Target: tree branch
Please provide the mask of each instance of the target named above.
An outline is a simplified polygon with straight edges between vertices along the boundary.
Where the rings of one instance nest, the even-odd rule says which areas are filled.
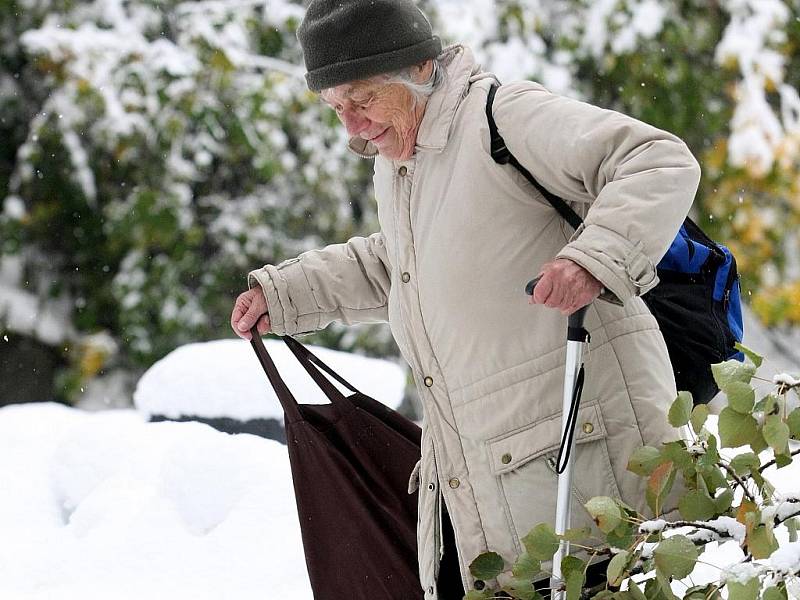
[[[754,497],[747,488],[743,480],[735,473],[731,467],[721,462],[717,462],[716,465],[724,469],[736,482],[743,490],[743,491],[746,496],[751,502],[756,503],[756,501]]]
[[[775,458],[765,464],[759,468],[759,473],[763,473],[766,469],[776,464],[777,459]],[[790,452],[789,456],[795,456],[799,454],[800,454],[800,449]]]

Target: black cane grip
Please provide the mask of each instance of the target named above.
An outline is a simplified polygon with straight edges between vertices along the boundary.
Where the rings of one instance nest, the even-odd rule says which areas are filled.
[[[578,329],[583,328],[584,323],[584,319],[590,305],[587,305],[577,310],[568,316],[568,327],[572,329]]]
[[[525,288],[525,293],[530,296],[532,296],[534,292],[534,289],[537,284],[541,278],[541,276],[539,276],[528,282]]]

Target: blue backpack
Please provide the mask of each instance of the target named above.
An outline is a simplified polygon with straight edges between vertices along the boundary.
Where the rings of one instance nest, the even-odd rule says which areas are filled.
[[[728,248],[713,241],[688,216],[666,254],[656,267],[660,283],[642,297],[658,322],[668,350],[678,390],[691,391],[695,404],[708,403],[719,391],[711,372],[711,364],[734,358],[742,361],[745,357],[734,346],[742,340],[743,326],[739,279],[735,259]],[[582,219],[563,199],[547,190],[517,160],[507,148],[497,129],[492,112],[493,100],[499,86],[493,85],[488,95],[486,109],[491,137],[491,155],[496,163],[512,165],[536,188],[571,226],[576,229],[582,224]]]

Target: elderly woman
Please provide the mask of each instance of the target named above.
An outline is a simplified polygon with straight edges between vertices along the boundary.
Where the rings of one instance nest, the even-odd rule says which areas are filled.
[[[677,393],[666,348],[656,322],[640,297],[657,283],[655,268],[689,210],[699,179],[699,167],[681,139],[624,115],[550,93],[539,84],[526,81],[501,85],[494,101],[494,118],[509,149],[546,189],[566,198],[585,223],[574,233],[539,192],[510,167],[497,165],[490,156],[486,106],[488,93],[497,78],[481,69],[468,47],[456,45],[443,49],[425,17],[410,0],[313,0],[297,33],[303,48],[309,87],[334,109],[350,135],[350,150],[365,158],[375,158],[373,179],[381,231],[250,272],[250,290],[238,297],[231,317],[235,332],[245,339],[251,326],[285,336],[317,330],[336,320],[349,323],[386,321],[413,373],[424,408],[422,458],[411,484],[419,487],[418,543],[420,576],[426,600],[445,597],[436,589],[443,544],[443,513],[451,518],[463,586],[468,591],[476,586],[467,566],[478,555],[491,549],[512,560],[524,551],[520,539],[537,523],[554,521],[565,340],[566,315],[591,302],[585,325],[591,333],[584,397],[577,421],[574,495],[580,502],[597,495],[617,496],[645,512],[643,480],[625,469],[629,455],[642,444],[657,446],[670,435],[664,414]],[[591,523],[579,501],[573,509],[573,527]],[[526,281],[539,272],[541,279],[531,300],[522,292]]]

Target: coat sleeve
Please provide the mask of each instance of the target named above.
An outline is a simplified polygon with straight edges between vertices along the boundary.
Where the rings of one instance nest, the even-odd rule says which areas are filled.
[[[573,260],[594,275],[606,288],[610,300],[621,302],[652,289],[658,282],[655,267],[668,249],[692,204],[700,179],[700,167],[684,143],[673,135],[625,115],[551,93],[533,81],[502,85],[497,92],[494,109],[495,120],[508,148],[545,188],[571,202],[580,215],[582,202],[587,208],[583,225],[557,256]]]
[[[268,265],[249,273],[248,280],[250,288],[260,284],[267,301],[272,331],[279,335],[291,335],[322,329],[335,319],[347,323],[386,321],[388,317],[387,307],[390,283],[390,267],[387,259],[383,234],[376,233],[368,237],[354,237],[345,243],[332,245],[319,250],[313,250],[274,266]]]

